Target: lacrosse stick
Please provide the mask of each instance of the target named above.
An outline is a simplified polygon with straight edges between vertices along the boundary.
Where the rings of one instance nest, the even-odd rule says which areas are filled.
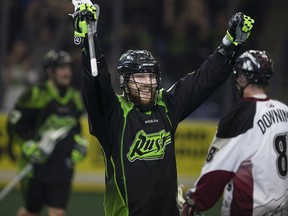
[[[26,165],[12,180],[1,190],[0,195],[0,201],[16,186],[19,181],[23,178],[33,169],[33,165],[30,163]]]
[[[50,130],[44,133],[41,140],[39,144],[39,147],[47,157],[51,154],[55,147],[58,141],[66,136],[69,130],[69,127],[65,127],[55,130]],[[31,171],[32,171],[33,167],[32,163],[28,163],[6,186],[1,190],[0,195],[0,201],[8,194],[9,194],[12,190],[17,184],[20,181]]]
[[[97,4],[93,4],[96,9],[96,14],[97,18],[95,22],[89,20],[85,20],[87,24],[88,32],[87,31],[89,48],[90,60],[91,70],[92,76],[96,77],[98,74],[97,61],[96,57],[94,41],[93,36],[97,31],[97,26],[98,18],[100,13],[100,9],[98,5]],[[72,4],[74,5],[75,9],[75,11],[79,8],[81,4],[91,4],[92,6],[92,2],[89,0],[72,0]]]

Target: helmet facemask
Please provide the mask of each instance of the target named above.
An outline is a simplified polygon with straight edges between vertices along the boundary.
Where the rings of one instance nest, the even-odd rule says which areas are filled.
[[[154,73],[132,73],[127,77],[127,81],[124,83],[126,83],[123,89],[124,93],[128,100],[132,102],[143,110],[148,110],[152,107],[156,105],[157,97],[158,99],[159,87],[159,79],[158,74]]]
[[[44,69],[47,73],[48,79],[52,80],[53,84],[57,87],[60,92],[61,96],[65,94],[67,89],[70,85],[72,77],[71,64],[72,60],[70,55],[68,52],[61,50],[50,50],[43,58],[43,65]]]
[[[117,70],[118,69],[120,81],[120,86],[124,92],[124,96],[130,101],[136,105],[139,110],[144,111],[148,111],[156,105],[159,93],[161,77],[160,67],[158,63],[151,54],[151,53],[145,50],[129,50],[121,56]]]
[[[233,73],[233,77],[234,85],[237,91],[238,98],[243,98],[244,94],[244,90],[249,84],[249,83],[246,78],[244,74],[242,73],[240,73],[234,70]]]

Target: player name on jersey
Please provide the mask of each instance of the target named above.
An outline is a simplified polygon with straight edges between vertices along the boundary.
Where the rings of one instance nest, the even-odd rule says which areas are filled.
[[[271,110],[262,115],[260,119],[257,122],[257,124],[264,135],[268,127],[269,129],[273,124],[283,122],[287,122],[288,120],[288,114],[287,110],[279,109],[275,109]]]

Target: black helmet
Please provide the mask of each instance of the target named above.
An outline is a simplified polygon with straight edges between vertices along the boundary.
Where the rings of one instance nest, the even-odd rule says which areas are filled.
[[[154,73],[158,75],[159,81],[159,83],[157,79],[158,84],[160,85],[161,74],[160,67],[159,63],[158,62],[152,55],[149,51],[145,50],[128,50],[120,57],[117,69],[119,73],[120,81],[120,87],[123,88],[127,82],[129,77],[129,75],[136,73]]]
[[[124,90],[124,93],[126,97],[131,100],[131,96],[127,86],[130,76],[137,73],[151,73],[155,75],[157,83],[155,95],[155,98],[153,95],[153,101],[151,101],[151,104],[147,107],[148,109],[155,105],[159,91],[160,88],[161,76],[160,66],[158,62],[152,55],[149,51],[145,50],[128,50],[120,57],[117,69],[119,74],[120,83],[120,87]],[[133,102],[140,106],[144,107],[143,106],[134,100]]]
[[[236,60],[233,73],[236,80],[238,78],[240,74],[244,75],[248,83],[253,84],[257,84],[263,86],[269,85],[269,81],[274,71],[273,67],[273,63],[270,57],[267,52],[263,51],[255,50],[248,50],[239,56]]]
[[[43,66],[45,70],[49,68],[52,68],[53,71],[57,66],[63,65],[70,64],[72,60],[70,54],[63,50],[57,51],[53,49],[46,53],[43,58]]]

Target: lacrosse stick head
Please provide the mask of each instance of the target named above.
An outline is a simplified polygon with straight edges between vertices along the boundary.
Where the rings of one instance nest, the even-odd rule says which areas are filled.
[[[54,130],[48,130],[44,132],[41,139],[39,143],[39,147],[46,155],[50,155],[54,149],[56,144],[62,139],[66,137],[70,129],[68,128],[70,127],[64,127]]]

